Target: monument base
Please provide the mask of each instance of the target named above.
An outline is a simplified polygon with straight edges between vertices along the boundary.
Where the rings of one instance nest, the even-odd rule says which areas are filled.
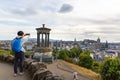
[[[33,60],[34,59],[41,62],[53,62],[52,49],[50,48],[36,48],[35,52],[33,56]]]
[[[45,53],[46,52],[52,52],[52,49],[48,47],[36,47],[35,52]]]

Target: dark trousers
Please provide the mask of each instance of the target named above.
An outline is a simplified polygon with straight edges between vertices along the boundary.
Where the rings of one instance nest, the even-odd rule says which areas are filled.
[[[20,69],[19,67],[21,73],[22,71],[23,73],[23,69],[24,59],[24,52],[20,51],[21,52],[16,52],[15,54],[14,67],[14,73],[18,74],[17,73],[18,61],[18,59],[19,61],[20,59],[19,64]]]

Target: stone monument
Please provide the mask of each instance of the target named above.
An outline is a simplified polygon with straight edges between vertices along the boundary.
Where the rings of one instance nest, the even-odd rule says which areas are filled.
[[[43,24],[43,27],[37,28],[36,27],[37,33],[37,46],[35,50],[35,54],[34,54],[33,58],[35,58],[40,61],[43,62],[52,62],[52,49],[49,47],[50,43],[49,37],[50,39],[49,35],[50,37],[50,33],[51,29],[45,27],[45,24]]]

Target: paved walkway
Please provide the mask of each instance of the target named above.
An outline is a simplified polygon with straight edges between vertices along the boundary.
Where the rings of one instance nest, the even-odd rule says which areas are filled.
[[[47,68],[55,75],[61,76],[65,79],[63,80],[73,80],[73,72],[76,70],[74,70],[69,66],[59,61],[57,61],[52,64],[47,65]],[[78,77],[79,79],[77,80],[90,80],[79,75]]]
[[[30,76],[25,72],[23,76],[17,75],[17,77],[14,77],[13,74],[14,74],[13,71],[13,65],[6,63],[0,62],[0,80],[32,80],[28,77]]]
[[[47,66],[48,70],[49,70],[55,75],[61,76],[65,79],[63,80],[73,80],[73,74],[72,74],[74,71],[71,67],[59,61],[57,61],[51,64],[48,64]],[[25,72],[23,76],[17,75],[17,77],[14,77],[13,74],[14,74],[13,71],[13,65],[6,63],[0,62],[0,80],[31,80],[30,76]],[[90,80],[79,75],[78,77],[79,79],[77,80]]]

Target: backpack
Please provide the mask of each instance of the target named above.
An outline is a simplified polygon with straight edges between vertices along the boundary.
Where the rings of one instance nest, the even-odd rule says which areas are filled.
[[[13,39],[11,44],[12,50],[12,51],[16,52],[20,52],[22,47],[21,44],[21,37],[19,38],[15,38]]]

